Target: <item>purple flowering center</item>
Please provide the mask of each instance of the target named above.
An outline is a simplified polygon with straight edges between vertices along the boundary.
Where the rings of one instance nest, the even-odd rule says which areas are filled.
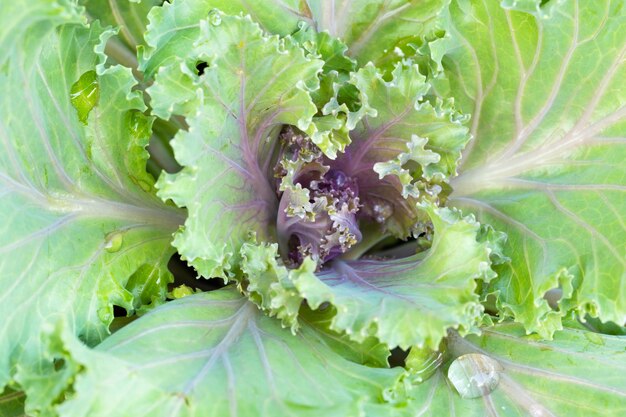
[[[358,184],[356,179],[349,177],[343,172],[339,170],[335,170],[331,168],[320,181],[311,181],[308,187],[312,192],[312,196],[316,197],[325,196],[332,200],[334,207],[339,210],[344,205],[358,209],[354,204],[358,204]]]
[[[282,134],[286,150],[279,166],[276,171],[281,183],[280,201],[277,225],[282,255],[287,264],[297,266],[308,256],[317,261],[320,266],[324,263],[344,253],[351,247],[360,241],[362,237],[358,225],[357,214],[360,208],[359,197],[359,188],[356,179],[349,176],[343,171],[327,166],[319,149],[292,131],[288,131]]]

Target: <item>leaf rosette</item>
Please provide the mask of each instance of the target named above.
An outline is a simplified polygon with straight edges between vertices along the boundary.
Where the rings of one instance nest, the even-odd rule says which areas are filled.
[[[188,209],[189,217],[173,241],[180,254],[205,278],[219,277],[235,281],[252,300],[294,330],[298,328],[298,314],[304,300],[314,309],[330,306],[337,312],[329,327],[360,342],[372,336],[392,347],[429,346],[435,348],[450,326],[464,332],[474,329],[482,313],[476,281],[488,282],[494,275],[489,267],[502,239],[497,234],[484,234],[482,225],[458,212],[436,208],[445,204],[462,150],[469,139],[466,118],[455,110],[452,102],[432,98],[429,80],[410,58],[396,63],[388,73],[371,63],[357,70],[355,61],[345,55],[349,49],[339,41],[301,25],[290,36],[269,35],[248,17],[228,15],[214,9],[200,22],[191,39],[186,28],[169,40],[189,46],[186,55],[167,53],[169,44],[153,43],[143,66],[151,66],[157,56],[163,65],[154,67],[155,83],[149,90],[155,115],[166,118],[174,114],[184,116],[189,127],[172,141],[177,161],[184,167],[180,173],[162,175],[157,184],[160,196]],[[402,254],[382,251],[397,239],[410,240]],[[321,139],[321,131],[330,135],[346,135],[342,146],[335,146]],[[176,12],[176,3],[161,11],[151,29]],[[339,124],[329,131],[328,115]],[[198,62],[207,63],[201,73],[195,69]]]
[[[0,306],[0,415],[83,416],[145,414],[187,416],[256,415],[418,416],[425,415],[623,415],[624,289],[624,99],[624,1],[507,0],[487,2],[464,0],[264,0],[123,0],[19,0],[0,10],[0,87],[0,144],[0,208],[6,220],[0,240],[0,283],[5,284]],[[194,272],[204,279],[219,278],[232,286],[199,294],[215,282],[194,281]],[[169,258],[175,249],[194,271]]]

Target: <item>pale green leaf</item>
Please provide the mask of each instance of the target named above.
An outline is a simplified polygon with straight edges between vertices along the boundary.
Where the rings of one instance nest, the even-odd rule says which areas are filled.
[[[140,55],[140,68],[147,77],[152,77],[160,67],[168,65],[179,60],[180,51],[187,51],[192,49],[194,43],[200,35],[200,21],[208,16],[214,9],[218,9],[224,13],[232,15],[250,15],[254,21],[258,23],[264,31],[281,35],[288,35],[298,30],[298,22],[306,20],[308,15],[306,3],[299,0],[292,0],[280,1],[276,0],[251,2],[243,0],[177,0],[170,3],[166,2],[162,7],[152,9],[149,15],[150,23],[145,37],[148,47],[139,47]]]
[[[380,341],[374,337],[367,338],[360,343],[353,342],[346,333],[339,333],[331,329],[333,317],[336,314],[332,306],[326,305],[317,310],[311,310],[308,306],[304,305],[301,309],[299,315],[302,322],[307,326],[312,327],[325,342],[327,344],[337,352],[341,352],[342,356],[354,362],[373,367],[385,368],[389,366],[388,359],[391,354],[388,345]]]
[[[270,315],[278,318],[295,332],[299,327],[297,319],[302,302],[302,297],[293,284],[294,281],[303,280],[315,280],[315,273],[318,263],[307,257],[298,268],[288,269],[283,263],[278,254],[278,244],[256,244],[256,242],[245,242],[241,249],[241,263],[240,267],[244,277],[240,285],[244,288],[244,293],[255,303]]]
[[[41,343],[40,333],[49,323],[64,320],[71,331],[90,344],[99,343],[108,333],[107,327],[113,318],[113,304],[132,312],[159,304],[164,299],[167,285],[171,278],[166,266],[172,251],[170,245],[171,235],[183,218],[181,213],[165,206],[154,194],[153,178],[145,172],[147,153],[144,149],[150,133],[151,119],[143,115],[144,105],[140,94],[130,92],[135,82],[129,70],[119,67],[93,72],[104,57],[95,53],[110,35],[95,24],[89,29],[80,24],[36,25],[16,41],[17,49],[2,52],[10,54],[6,70],[0,73],[0,145],[0,210],[3,220],[0,232],[0,317],[0,388],[16,377],[15,372],[31,368],[50,369],[51,364]],[[91,89],[75,88],[84,74],[89,74]],[[87,99],[95,87],[99,92],[99,99]],[[25,2],[31,7],[40,2]]]
[[[0,71],[21,45],[21,39],[27,34],[34,37],[39,36],[45,36],[48,32],[59,24],[68,22],[79,23],[85,20],[81,15],[78,6],[71,0],[61,0],[57,1],[7,1],[3,2],[0,14],[0,51]]]
[[[254,234],[262,241],[275,241],[274,234],[278,200],[274,182],[274,170],[279,143],[277,136],[284,123],[306,129],[316,111],[308,92],[308,84],[315,85],[323,62],[306,58],[302,50],[290,40],[265,36],[259,27],[248,18],[217,15],[221,19],[218,25],[211,18],[201,21],[202,30],[193,49],[187,50],[184,59],[205,60],[210,64],[201,76],[182,62],[161,69],[149,91],[155,113],[166,117],[172,112],[186,116],[189,129],[178,134],[172,143],[177,161],[185,167],[180,173],[162,175],[158,184],[160,196],[188,209],[189,215],[184,227],[175,237],[174,243],[181,255],[205,277],[230,277],[236,272],[241,245]]]
[[[148,12],[153,8],[161,5],[164,0],[79,0],[79,3],[85,7],[86,13],[90,20],[99,20],[103,26],[107,25],[118,29],[118,33],[109,40],[106,46],[107,56],[116,62],[134,69],[137,67],[137,46],[145,43],[143,37],[148,21]]]
[[[79,0],[85,8],[85,12],[91,21],[99,20],[102,25],[108,25],[113,27],[117,33],[109,38],[104,49],[109,63],[118,63],[133,69],[133,75],[139,80],[143,80],[143,74],[137,70],[137,49],[139,45],[145,44],[144,37],[148,22],[148,13],[154,7],[159,7],[164,0]],[[148,171],[157,177],[162,169],[173,173],[181,168],[174,159],[169,141],[183,124],[181,120],[156,120],[153,127],[153,134],[148,148],[151,157],[148,163]],[[146,85],[139,84],[139,88],[145,89]]]
[[[601,335],[585,331],[570,329],[556,332],[552,341],[542,341],[533,336],[526,336],[523,327],[518,324],[507,324],[483,329],[483,336],[468,336],[465,340],[453,334],[448,340],[447,361],[430,379],[414,388],[410,394],[413,398],[410,406],[414,416],[431,416],[458,415],[472,417],[494,416],[513,417],[586,417],[623,416],[626,410],[626,338]],[[503,369],[498,372],[499,381],[492,393],[476,398],[461,398],[449,377],[448,368],[454,359],[469,353],[485,355],[488,361],[494,361]],[[466,378],[486,382],[479,374],[470,370]],[[457,384],[466,379],[452,377]]]
[[[349,46],[348,54],[356,59],[362,66],[370,61],[375,62],[389,52],[393,51],[400,42],[408,38],[417,39],[438,30],[442,29],[442,21],[439,17],[448,4],[450,0],[367,0],[363,1],[341,0],[336,1],[317,0],[309,2],[312,16],[319,31],[326,30],[333,36],[340,38]]]
[[[626,192],[626,31],[626,8],[623,1],[551,1],[533,14],[500,8],[497,2],[475,2],[456,0],[450,8],[450,17],[459,46],[448,54],[444,60],[452,91],[463,111],[472,113],[472,133],[475,139],[465,153],[461,174],[453,183],[452,204],[476,213],[480,219],[509,234],[506,252],[512,262],[498,269],[499,276],[492,289],[500,293],[499,307],[505,316],[512,316],[529,330],[548,336],[561,326],[560,318],[569,308],[618,323],[626,323]],[[559,311],[553,311],[543,299],[545,292],[558,287],[564,292]],[[532,10],[528,1],[517,5],[524,10]]]
[[[231,288],[221,290],[189,296],[162,306],[114,334],[94,350],[89,350],[75,340],[66,338],[58,353],[66,360],[80,365],[81,369],[75,377],[71,396],[57,410],[65,417],[93,417],[117,415],[132,415],[220,417],[228,415],[264,417],[289,416],[331,416],[344,417],[369,415],[374,416],[391,415],[395,407],[384,402],[383,392],[386,387],[395,383],[402,369],[376,369],[350,362],[328,346],[322,337],[311,327],[305,325],[297,336],[282,328],[278,321],[263,315],[255,306]]]
[[[358,179],[361,200],[365,217],[382,224],[381,230],[372,234],[386,235],[390,234],[403,239],[410,237],[416,224],[421,218],[416,204],[421,200],[445,201],[447,183],[456,173],[456,168],[461,152],[470,138],[465,125],[466,118],[455,111],[453,103],[437,101],[434,105],[424,97],[430,89],[430,85],[414,63],[408,61],[395,66],[388,81],[382,72],[370,63],[353,74],[350,81],[356,88],[361,105],[362,119],[350,133],[352,141],[345,154],[339,156],[334,166],[350,176]],[[421,155],[411,155],[412,148]]]
[[[355,58],[362,64],[379,59],[393,51],[396,45],[407,38],[418,39],[443,29],[444,22],[439,18],[450,0],[368,0],[364,1],[340,0],[335,1],[321,0],[284,0],[256,1],[234,0],[177,0],[153,11],[151,15],[150,31],[146,38],[149,46],[144,50],[142,68],[150,77],[158,67],[172,60],[178,51],[190,48],[198,33],[198,16],[207,16],[212,9],[216,8],[228,14],[249,14],[265,31],[283,36],[291,34],[307,25],[320,32],[326,31],[332,36],[342,39],[349,47],[348,55]]]
[[[355,87],[349,83],[350,74],[356,69],[356,62],[346,55],[348,47],[340,40],[333,37],[326,32],[317,32],[310,27],[305,26],[293,34],[293,39],[312,57],[318,58],[324,61],[323,70],[319,75],[320,81],[320,88],[311,92],[312,99],[320,111],[313,119],[312,123],[307,131],[312,141],[331,159],[335,159],[338,152],[343,152],[346,146],[350,144],[349,132],[363,116],[365,111],[356,110],[358,99],[355,94]]]
[[[334,260],[317,273],[302,267],[297,270],[288,270],[284,267],[277,267],[276,248],[248,245],[246,259],[255,261],[243,264],[248,290],[264,301],[258,304],[273,315],[277,315],[293,327],[301,301],[305,300],[314,310],[330,304],[335,312],[329,326],[334,332],[345,333],[352,341],[363,342],[371,336],[393,348],[397,346],[406,349],[414,345],[436,349],[449,328],[458,328],[464,333],[474,329],[482,313],[479,297],[475,292],[477,278],[487,281],[495,276],[490,267],[490,255],[494,249],[492,241],[478,241],[480,225],[470,217],[464,218],[456,211],[428,207],[427,211],[434,226],[434,236],[431,248],[426,252],[406,258],[393,260],[364,260],[352,261]]]
[[[141,48],[140,67],[147,77],[153,77],[159,68],[170,65],[183,59],[189,68],[196,64],[195,57],[181,56],[180,51],[188,51],[194,48],[194,44],[200,35],[200,20],[207,16],[219,20],[220,13],[249,15],[264,31],[282,36],[292,35],[310,55],[320,57],[325,60],[324,73],[320,74],[321,88],[313,98],[320,111],[305,131],[329,158],[333,159],[351,142],[348,133],[366,112],[367,106],[361,112],[348,107],[358,107],[357,103],[346,103],[345,100],[357,99],[354,94],[348,94],[344,86],[346,74],[353,69],[353,61],[346,56],[354,57],[363,64],[393,50],[395,44],[408,38],[420,39],[427,33],[438,39],[442,21],[438,17],[447,4],[447,0],[394,1],[368,0],[365,4],[348,1],[329,2],[317,0],[307,2],[298,0],[257,2],[212,0],[180,0],[151,11],[149,30],[146,35],[147,47]]]

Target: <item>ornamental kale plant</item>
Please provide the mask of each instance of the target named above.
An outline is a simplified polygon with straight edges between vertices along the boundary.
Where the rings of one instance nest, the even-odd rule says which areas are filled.
[[[0,9],[0,207],[3,219],[0,252],[0,416],[134,417],[431,416],[620,416],[626,413],[626,4],[625,0],[172,0],[4,0]]]

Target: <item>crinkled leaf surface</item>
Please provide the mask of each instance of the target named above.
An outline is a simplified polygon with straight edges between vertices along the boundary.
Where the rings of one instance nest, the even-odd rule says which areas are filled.
[[[154,6],[158,6],[162,4],[163,0],[120,0],[116,1],[110,0],[80,0],[80,3],[85,7],[87,15],[91,18],[100,20],[101,24],[113,26],[119,28],[119,36],[121,42],[128,52],[134,55],[138,45],[143,44],[143,37],[148,21],[148,13]]]
[[[452,204],[479,214],[479,219],[508,234],[507,254],[513,261],[497,270],[500,276],[492,288],[500,292],[500,308],[532,330],[547,336],[560,326],[560,316],[571,307],[623,324],[626,320],[626,227],[624,220],[626,209],[626,31],[626,9],[623,1],[551,1],[533,14],[500,8],[497,2],[473,2],[461,0],[453,2],[450,12],[454,35],[461,45],[449,53],[444,60],[450,85],[463,110],[472,113],[473,146],[466,153],[460,176],[453,183]],[[542,298],[545,292],[560,285],[565,293],[560,312],[553,312]]]
[[[396,45],[408,38],[416,39],[422,36],[442,29],[443,22],[439,17],[450,0],[368,0],[364,1],[340,0],[335,1],[319,0],[252,1],[238,0],[176,0],[169,4],[165,3],[162,9],[156,9],[151,12],[150,32],[146,38],[150,46],[145,51],[142,67],[149,76],[179,51],[189,49],[198,32],[198,16],[206,16],[212,9],[217,8],[228,14],[249,14],[266,31],[286,36],[295,32],[305,23],[320,32],[327,31],[330,35],[342,39],[349,47],[348,54],[356,58],[362,64],[379,59],[394,49]]]
[[[108,57],[123,65],[133,68],[137,68],[137,46],[144,43],[143,37],[148,21],[148,13],[153,7],[162,5],[163,0],[79,0],[80,4],[85,7],[86,13],[90,20],[99,20],[103,26],[112,26],[119,29],[117,35],[108,40],[106,51]]]
[[[369,0],[362,1],[342,0],[335,1],[316,0],[308,2],[318,30],[326,30],[333,36],[341,38],[349,47],[349,54],[357,59],[360,64],[365,64],[370,61],[374,62],[394,49],[399,43],[407,38],[415,39],[441,28],[442,21],[438,17],[449,2],[448,0]]]
[[[0,154],[0,212],[3,218],[0,235],[0,317],[0,388],[13,378],[17,368],[36,367],[45,357],[39,334],[47,323],[65,319],[70,330],[92,345],[102,340],[113,317],[113,303],[131,311],[162,301],[171,276],[165,267],[172,252],[170,245],[171,234],[182,220],[181,214],[166,206],[154,195],[153,180],[145,171],[146,154],[144,148],[150,133],[151,120],[142,114],[144,106],[140,96],[130,92],[134,82],[129,70],[118,67],[95,69],[102,57],[94,52],[108,36],[97,24],[90,29],[78,24],[38,25],[26,31],[11,54],[7,68],[0,73],[0,142],[3,150]],[[3,11],[0,15],[0,27],[4,27],[12,17]],[[74,84],[89,71],[91,82]],[[99,93],[99,102],[79,97]],[[36,2],[22,2],[32,9]],[[86,125],[78,119],[85,114]]]
[[[140,81],[138,88],[145,89],[150,81],[144,79],[143,74],[138,70],[137,49],[139,45],[145,44],[144,37],[148,22],[148,13],[153,7],[158,8],[164,0],[79,0],[85,8],[85,13],[90,21],[99,20],[102,25],[108,25],[114,27],[117,33],[109,38],[106,44],[105,51],[108,62],[117,63],[133,69],[133,75]],[[148,171],[157,178],[162,169],[168,172],[177,172],[180,168],[174,158],[169,141],[184,124],[183,120],[173,119],[168,121],[157,119],[152,126],[153,132],[148,148],[150,155],[148,163]]]
[[[75,341],[69,340],[66,347],[72,356],[65,359],[80,363],[84,369],[76,376],[73,397],[59,407],[60,414],[69,417],[87,416],[92,417],[116,415],[122,410],[124,415],[179,416],[330,416],[346,417],[353,416],[391,414],[393,406],[383,405],[382,391],[399,377],[401,370],[371,368],[350,362],[328,346],[312,328],[304,326],[297,336],[282,328],[277,320],[265,316],[256,307],[231,287],[217,291],[189,296],[160,307],[114,334],[94,350],[89,350]]]
[[[251,288],[265,301],[261,306],[289,323],[296,318],[298,306],[303,298],[314,310],[328,302],[336,311],[329,325],[332,330],[347,334],[350,339],[360,342],[372,336],[392,347],[400,346],[405,349],[413,345],[426,346],[436,349],[449,328],[460,328],[463,333],[473,328],[481,315],[482,310],[476,290],[476,279],[488,280],[493,277],[489,258],[492,242],[477,242],[480,225],[470,217],[462,218],[459,213],[448,209],[428,208],[435,231],[433,243],[429,252],[397,260],[363,260],[353,261],[335,260],[319,272],[315,273],[303,269],[288,271],[269,267],[276,254],[265,247],[247,248],[252,253],[260,252],[271,259],[264,264],[249,254],[244,265]],[[294,314],[287,316],[284,310],[291,310]],[[266,284],[273,278],[274,284]]]
[[[315,84],[323,62],[306,58],[302,50],[288,39],[265,36],[259,27],[248,18],[215,15],[202,23],[202,29],[194,49],[187,51],[188,55],[208,62],[209,66],[200,76],[181,63],[160,69],[154,86],[149,89],[155,114],[165,115],[172,111],[186,116],[189,129],[178,134],[172,143],[177,161],[185,167],[180,173],[164,175],[159,180],[159,195],[165,199],[172,199],[177,205],[188,208],[189,216],[182,231],[175,236],[174,244],[182,255],[205,277],[228,277],[236,266],[241,244],[254,232],[261,241],[273,240],[278,203],[273,171],[279,146],[277,135],[283,123],[307,128],[316,109],[307,91],[307,83]],[[212,18],[220,18],[218,25]]]
[[[451,103],[437,103],[435,107],[424,98],[430,87],[416,65],[410,63],[406,65],[399,64],[394,68],[391,81],[385,81],[381,71],[370,64],[354,73],[350,82],[357,88],[364,115],[363,119],[351,133],[352,143],[338,159],[335,166],[347,174],[358,179],[360,195],[365,213],[374,218],[381,216],[385,223],[385,232],[404,238],[410,235],[419,215],[416,203],[418,194],[405,195],[405,189],[412,188],[422,175],[441,185],[456,173],[456,164],[466,143],[469,139],[463,117],[456,113]],[[426,139],[418,155],[412,156],[422,172],[414,176],[405,171],[405,176],[387,175],[382,171],[376,173],[375,164],[386,163],[397,158],[399,154],[409,152],[414,136]],[[424,193],[429,183],[425,184],[420,191]],[[399,170],[404,167],[398,163]]]
[[[290,0],[284,1],[274,0],[264,1],[226,0],[175,0],[151,11],[149,29],[145,36],[148,45],[146,48],[140,47],[140,68],[148,77],[152,77],[158,68],[167,65],[176,60],[181,51],[189,51],[200,35],[200,20],[209,15],[214,9],[218,9],[227,14],[234,15],[242,14],[249,15],[267,32],[285,35],[295,32],[298,28],[298,22],[307,19],[306,3],[299,0]]]
[[[279,256],[278,249],[278,244],[258,244],[249,241],[242,246],[241,253],[242,258],[241,269],[245,278],[239,285],[245,288],[244,293],[262,309],[267,311],[272,315],[282,320],[285,325],[290,325],[294,332],[298,326],[297,318],[302,304],[302,298],[292,283],[302,279],[314,279],[317,263],[310,258],[305,258],[304,262],[298,268],[288,269],[284,264]]]
[[[483,336],[469,336],[464,340],[455,335],[448,342],[452,359],[466,353],[480,353],[496,361],[504,368],[500,373],[500,382],[491,394],[478,398],[462,399],[447,376],[447,364],[427,381],[416,387],[412,393],[414,416],[442,416],[446,415],[477,416],[504,416],[509,417],[546,416],[555,417],[622,416],[626,411],[626,338],[602,335],[580,330],[568,329],[556,332],[552,341],[541,341],[533,336],[526,336],[523,326],[516,324],[507,324],[483,329]],[[467,377],[475,376],[470,372]]]
[[[332,41],[336,37],[343,39],[348,48],[346,54],[354,57],[363,64],[380,57],[387,65],[392,65],[387,54],[393,54],[392,63],[400,56],[392,52],[395,44],[422,37],[427,33],[438,39],[442,32],[440,26],[444,21],[439,17],[449,0],[394,1],[372,0],[355,3],[351,1],[301,1],[297,0],[252,2],[247,1],[201,0],[178,0],[151,11],[149,30],[146,35],[147,47],[140,47],[140,68],[147,77],[153,77],[158,68],[179,60],[180,52],[192,49],[199,35],[200,29],[199,19],[212,14],[217,10],[234,15],[241,14],[250,16],[264,31],[284,36],[294,34],[306,50],[325,57],[325,73],[321,76],[322,90],[313,96],[321,111],[306,131],[327,156],[334,159],[350,142],[348,132],[363,115],[359,112],[352,115],[344,105],[341,89],[344,80],[336,77],[343,78],[342,70],[351,69],[351,61],[344,57],[343,42]],[[324,32],[318,39],[312,35],[315,31]],[[436,40],[422,41],[436,43]],[[188,65],[196,64],[188,60]]]

